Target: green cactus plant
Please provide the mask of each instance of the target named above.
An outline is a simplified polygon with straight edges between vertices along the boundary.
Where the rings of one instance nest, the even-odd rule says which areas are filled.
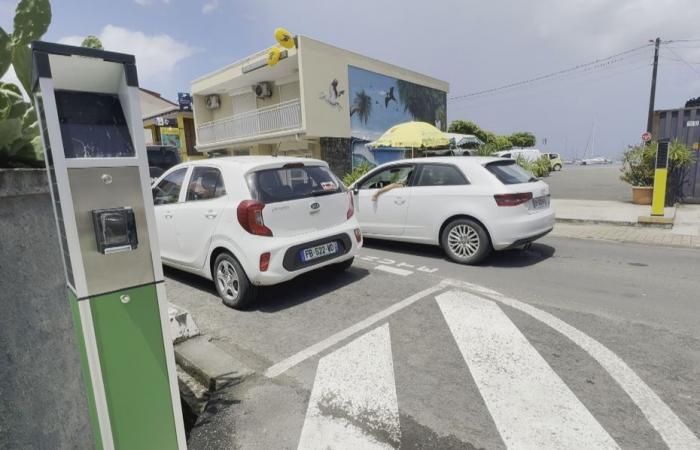
[[[0,82],[0,167],[43,167],[43,149],[40,139],[36,114],[32,105],[24,101],[19,87],[11,83]],[[51,21],[51,8],[48,0],[20,0],[16,8],[14,20],[14,30],[10,35],[0,27],[0,78],[12,67],[24,89],[31,96],[31,51],[29,45],[32,41],[39,39],[46,32]]]

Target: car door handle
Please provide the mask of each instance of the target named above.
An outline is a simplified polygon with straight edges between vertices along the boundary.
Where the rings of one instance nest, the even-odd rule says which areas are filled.
[[[171,212],[165,212],[164,214],[164,218],[169,219],[171,219],[173,216]]]
[[[395,204],[398,205],[403,205],[405,203],[405,199],[401,198],[395,198],[394,201]]]
[[[206,218],[212,219],[216,218],[217,215],[218,214],[212,211],[208,211],[205,215]]]

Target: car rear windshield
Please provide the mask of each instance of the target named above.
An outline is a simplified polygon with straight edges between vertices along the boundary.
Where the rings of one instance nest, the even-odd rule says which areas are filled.
[[[342,184],[326,166],[306,166],[302,164],[295,164],[278,168],[261,170],[247,174],[247,181],[253,198],[264,203],[272,203],[293,200],[310,197],[339,193],[345,190]]]
[[[486,164],[485,168],[500,180],[505,185],[525,183],[539,180],[520,166],[515,161],[509,160],[505,160],[503,161],[496,161]]]

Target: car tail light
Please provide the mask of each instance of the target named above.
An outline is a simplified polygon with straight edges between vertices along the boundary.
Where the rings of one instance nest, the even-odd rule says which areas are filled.
[[[349,197],[349,209],[348,207],[346,218],[349,219],[354,216],[354,197],[352,191],[348,191]]]
[[[524,203],[532,199],[533,196],[531,192],[527,192],[523,193],[503,194],[493,195],[498,206],[516,206]]]
[[[362,237],[361,230],[358,228],[357,227],[354,231],[355,237],[358,244],[362,242]]]
[[[260,257],[259,268],[261,272],[264,272],[268,270],[271,256],[270,252],[266,252],[260,255]]]
[[[238,205],[237,212],[237,217],[240,224],[245,230],[254,235],[267,236],[272,236],[272,232],[264,223],[262,214],[265,204],[261,202],[252,200],[244,200]]]

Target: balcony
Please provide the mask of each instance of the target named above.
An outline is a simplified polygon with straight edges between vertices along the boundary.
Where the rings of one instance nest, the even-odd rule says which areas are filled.
[[[270,137],[301,128],[301,106],[299,98],[271,106],[235,115],[227,118],[205,123],[197,127],[198,148],[207,147],[218,144],[222,145],[260,138]]]

